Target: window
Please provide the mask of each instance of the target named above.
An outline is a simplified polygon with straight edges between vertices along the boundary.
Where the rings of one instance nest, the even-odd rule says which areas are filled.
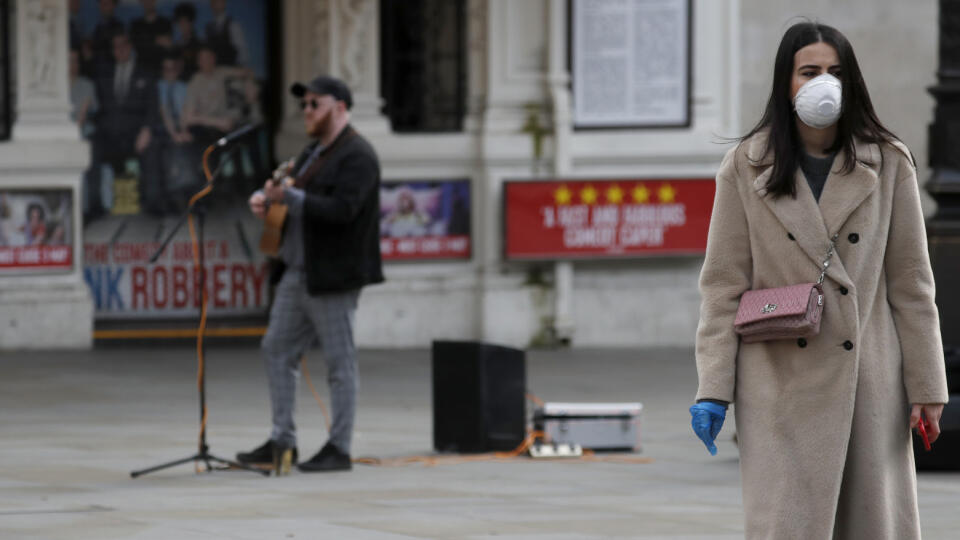
[[[10,7],[7,0],[0,0],[0,140],[6,140],[10,138],[12,119],[12,111],[11,102],[12,92],[11,69],[11,57],[10,53],[12,28],[10,14]]]
[[[454,132],[462,130],[466,104],[465,44],[466,40],[465,0],[381,0],[381,91],[385,103],[383,112],[388,117],[395,132]]]

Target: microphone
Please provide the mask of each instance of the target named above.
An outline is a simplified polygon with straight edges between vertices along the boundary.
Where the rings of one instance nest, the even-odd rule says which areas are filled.
[[[221,147],[225,146],[253,131],[260,126],[260,123],[252,123],[235,130],[216,141],[216,146]]]

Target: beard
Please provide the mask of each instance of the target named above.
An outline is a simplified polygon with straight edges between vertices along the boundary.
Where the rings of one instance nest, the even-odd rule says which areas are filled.
[[[328,112],[314,123],[308,127],[308,135],[315,138],[321,138],[333,129],[333,111],[328,109]]]

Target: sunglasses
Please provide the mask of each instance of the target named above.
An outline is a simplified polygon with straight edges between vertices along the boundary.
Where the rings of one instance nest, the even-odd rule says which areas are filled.
[[[303,100],[299,103],[302,110],[306,110],[308,108],[316,109],[319,108],[319,103],[318,99],[314,98],[309,100]]]

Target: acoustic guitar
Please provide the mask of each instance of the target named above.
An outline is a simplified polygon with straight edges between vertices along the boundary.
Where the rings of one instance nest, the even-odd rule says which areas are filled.
[[[270,201],[264,219],[264,230],[261,237],[260,246],[261,251],[270,256],[275,257],[279,254],[279,250],[282,238],[282,228],[287,215],[287,205]],[[348,125],[342,134],[337,136],[334,142],[325,151],[318,155],[300,176],[302,178],[309,178],[321,169],[327,157],[332,154],[334,149],[344,141],[351,139],[357,133]],[[274,185],[282,181],[288,187],[296,185],[296,180],[290,176],[297,158],[292,158],[279,166],[274,172],[270,181]]]
[[[282,228],[288,212],[286,204],[274,201],[268,201],[266,212],[264,218],[264,226],[259,245],[260,250],[267,255],[273,257],[278,256],[282,237]],[[283,182],[288,186],[292,186],[294,181],[290,174],[296,159],[292,158],[282,164],[273,172],[269,182],[273,185]]]

